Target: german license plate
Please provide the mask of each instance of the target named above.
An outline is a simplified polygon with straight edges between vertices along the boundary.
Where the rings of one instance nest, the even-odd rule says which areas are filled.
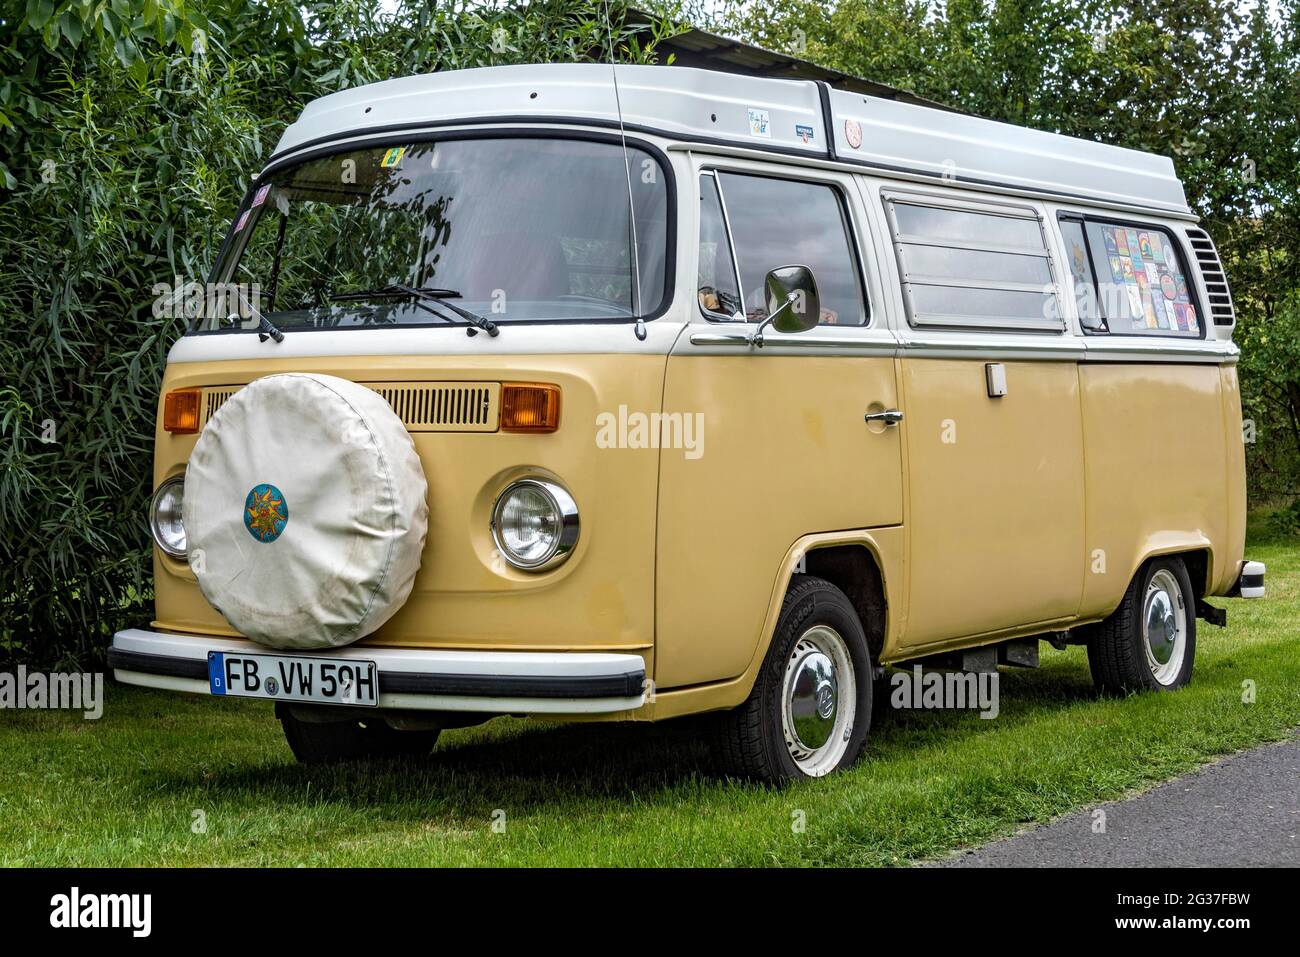
[[[229,652],[208,652],[208,669],[211,694],[225,696],[235,696],[341,705],[375,707],[378,703],[377,670],[375,661]]]

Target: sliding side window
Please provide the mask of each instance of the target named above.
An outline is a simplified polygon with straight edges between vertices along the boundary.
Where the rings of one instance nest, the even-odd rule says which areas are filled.
[[[998,328],[1016,330],[1059,330],[1064,327],[1058,307],[1057,290],[1043,228],[1035,210],[1023,207],[949,206],[927,197],[886,197],[886,207],[900,266],[910,323],[918,327]]]
[[[1202,333],[1199,311],[1181,252],[1168,229],[1152,225],[1104,221],[1075,215],[1063,215],[1060,222],[1075,279],[1076,299],[1083,324],[1090,331],[1122,335],[1148,335],[1199,338]]]

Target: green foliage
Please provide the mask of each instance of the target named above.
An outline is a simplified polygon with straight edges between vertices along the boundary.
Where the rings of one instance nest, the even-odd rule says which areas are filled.
[[[238,202],[287,123],[314,97],[377,80],[423,72],[505,63],[607,59],[646,61],[655,55],[628,27],[607,28],[606,10],[622,25],[624,5],[612,1],[454,4],[402,2],[394,9],[359,0],[323,3],[151,0],[0,0],[0,417],[0,654],[51,663],[94,657],[117,628],[149,621],[152,585],[146,511],[152,484],[152,451],[158,387],[167,349],[181,331],[181,321],[153,317],[154,284],[205,279]]]
[[[1240,374],[1247,387],[1243,396],[1246,425],[1247,457],[1255,487],[1277,496],[1300,495],[1300,401],[1300,292],[1276,308],[1265,318],[1257,318],[1239,330],[1238,336],[1243,352]],[[1300,496],[1292,506],[1277,513],[1293,523],[1293,530],[1300,529]]]

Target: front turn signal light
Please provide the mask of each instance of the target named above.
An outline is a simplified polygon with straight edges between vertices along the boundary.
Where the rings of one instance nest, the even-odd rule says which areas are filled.
[[[551,433],[558,429],[561,393],[559,386],[548,384],[507,383],[502,387],[501,431],[519,433]]]
[[[175,434],[193,434],[199,432],[199,414],[201,389],[186,389],[168,392],[165,397],[163,415],[163,427],[165,431]]]

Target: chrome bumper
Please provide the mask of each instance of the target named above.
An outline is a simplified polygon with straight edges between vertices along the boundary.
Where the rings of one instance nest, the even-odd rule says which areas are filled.
[[[454,651],[349,646],[343,648],[288,652],[263,647],[247,640],[128,629],[115,634],[107,659],[116,679],[122,683],[209,695],[208,653],[212,651],[292,655],[374,661],[378,670],[379,707],[400,710],[425,710],[525,714],[590,714],[628,711],[640,708],[646,698],[644,660],[635,654]]]

